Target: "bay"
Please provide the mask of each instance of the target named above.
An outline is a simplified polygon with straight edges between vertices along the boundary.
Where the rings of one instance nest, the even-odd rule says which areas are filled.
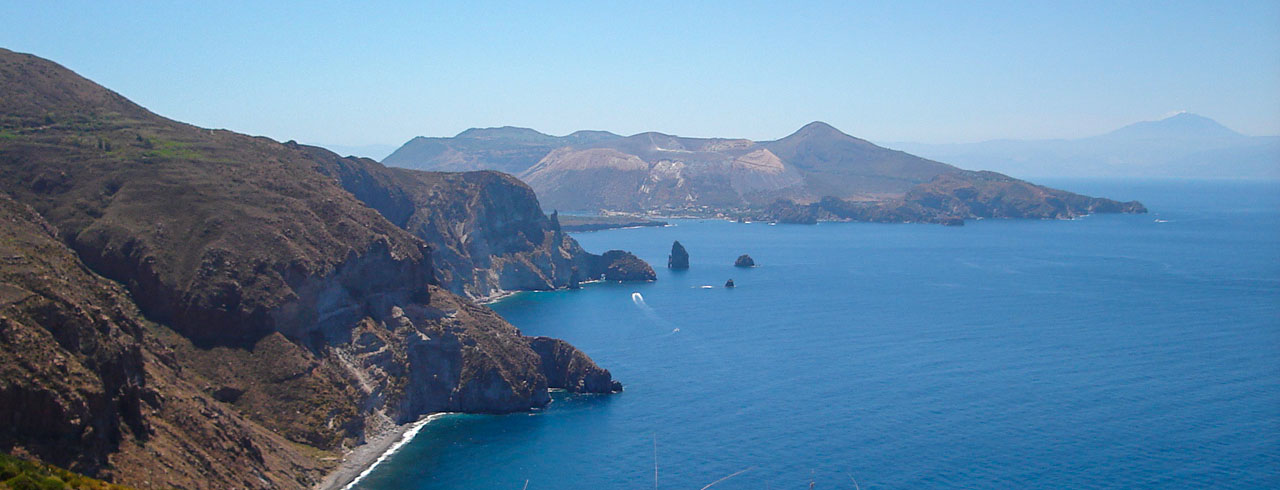
[[[594,284],[578,291],[522,293],[491,306],[527,334],[564,338],[584,350],[626,385],[624,393],[606,396],[555,395],[549,408],[526,415],[450,415],[430,424],[358,485],[369,489],[540,488],[699,488],[729,476],[713,488],[856,488],[904,488],[919,487],[1036,488],[1279,487],[1280,471],[1280,184],[1185,181],[1062,181],[1049,184],[1094,195],[1142,200],[1153,212],[1146,215],[1098,215],[1070,221],[974,220],[959,228],[912,224],[779,225],[676,219],[671,227],[605,231],[575,235],[587,250],[629,249],[656,267],[659,281],[640,284]],[[683,272],[663,268],[672,240],[680,240],[691,253],[691,269]],[[759,267],[744,270],[731,265],[743,252],[752,255]],[[731,277],[737,288],[721,287]]]

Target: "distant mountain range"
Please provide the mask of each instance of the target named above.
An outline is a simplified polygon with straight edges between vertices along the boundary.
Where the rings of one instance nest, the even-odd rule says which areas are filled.
[[[962,144],[888,143],[893,146],[912,153],[966,167],[979,167],[1026,177],[1155,177],[1190,178],[1280,179],[1280,136],[1247,136],[1232,130],[1209,118],[1186,112],[1155,121],[1138,122],[1098,136],[1075,139],[1019,140],[1004,139]]]
[[[545,208],[575,211],[617,211],[675,215],[723,216],[788,221],[838,220],[954,223],[969,218],[1013,217],[1062,218],[1095,212],[1145,210],[1138,204],[1090,198],[1043,187],[995,173],[969,171],[888,148],[848,135],[825,123],[813,122],[784,138],[765,142],[726,138],[687,138],[649,131],[626,137],[603,131],[580,131],[559,138],[530,129],[510,127],[467,130],[453,138],[414,138],[383,160],[386,165],[437,171],[496,170],[516,175],[534,189]]]

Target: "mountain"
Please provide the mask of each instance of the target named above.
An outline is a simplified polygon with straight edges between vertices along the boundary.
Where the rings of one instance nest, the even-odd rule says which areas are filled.
[[[550,136],[531,129],[506,126],[498,128],[474,128],[466,130],[452,138],[437,138],[417,137],[404,144],[381,161],[388,166],[435,171],[456,171],[495,170],[511,174],[517,174],[535,163],[553,149],[562,146],[593,143],[621,138],[617,135],[604,131],[579,131],[563,137]]]
[[[653,132],[574,143],[552,139],[533,130],[504,128],[504,137],[491,139],[484,152],[458,153],[446,160],[426,159],[403,164],[421,168],[435,168],[465,159],[471,168],[478,166],[513,172],[535,190],[541,203],[548,208],[578,211],[613,211],[728,216],[769,220],[788,220],[794,210],[798,221],[825,220],[944,222],[951,223],[968,218],[1067,218],[1094,212],[1144,212],[1140,203],[1119,203],[1046,188],[999,174],[963,170],[950,165],[879,146],[844,133],[826,123],[814,122],[779,140],[759,142],[744,139],[688,138]],[[511,147],[524,152],[521,161],[505,160],[489,165],[491,154],[504,154]],[[536,162],[522,170],[518,168],[533,159],[535,147],[517,142],[538,141],[537,152],[545,152]],[[796,211],[825,202],[821,211]],[[458,152],[463,143],[445,143]]]
[[[143,488],[304,488],[316,485],[359,445],[392,437],[400,425],[439,411],[509,412],[545,406],[549,388],[608,393],[621,388],[608,372],[562,340],[525,337],[494,312],[469,300],[502,289],[567,287],[619,264],[636,265],[626,252],[589,255],[543,214],[529,187],[497,173],[447,174],[389,169],[369,159],[340,157],[324,149],[197,127],[163,118],[48,60],[0,48],[0,258],[0,451],[59,465],[97,478]],[[457,277],[464,270],[491,282]]]
[[[762,144],[783,161],[799,170],[804,175],[806,187],[810,196],[833,196],[843,198],[870,196],[900,195],[915,185],[926,182],[938,175],[958,171],[954,167],[901,152],[884,148],[846,134],[822,122],[813,122],[785,138]]]
[[[1077,139],[1033,140],[998,140],[965,144],[938,144],[898,143],[894,145],[922,155],[963,165],[978,166],[1021,175],[1048,177],[1137,177],[1271,179],[1280,178],[1280,136],[1247,136],[1234,131],[1209,118],[1184,112],[1160,120],[1135,123],[1101,135]]]

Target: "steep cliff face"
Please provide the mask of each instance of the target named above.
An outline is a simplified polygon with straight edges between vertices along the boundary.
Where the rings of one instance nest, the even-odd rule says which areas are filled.
[[[536,247],[547,242],[547,218],[527,209],[528,196],[506,197],[487,175],[457,185],[470,193],[451,193],[426,183],[391,185],[350,180],[332,172],[336,156],[316,149],[194,127],[161,118],[46,60],[0,49],[0,190],[14,197],[0,206],[4,219],[25,224],[3,228],[18,237],[0,242],[7,250],[0,270],[0,363],[0,421],[19,423],[0,428],[0,450],[26,453],[114,481],[146,487],[234,488],[297,488],[310,486],[349,448],[390,426],[436,410],[507,412],[546,404],[549,364],[517,330],[490,311],[437,287],[428,243],[407,231],[427,209],[412,192],[436,192],[428,205],[449,209],[430,228],[455,231],[456,243],[525,253],[508,263],[537,262]],[[599,378],[605,372],[580,353],[549,361],[558,377],[564,369]],[[356,196],[363,187],[392,190],[386,196]],[[472,248],[466,252],[489,258],[489,248]],[[371,179],[405,176],[363,173]],[[569,388],[590,391],[598,383]]]
[[[510,175],[490,171],[455,173],[419,171],[386,167],[367,159],[340,158],[320,148],[306,148],[314,160],[322,162],[321,171],[336,178],[351,193],[415,236],[430,244],[437,279],[442,286],[457,294],[483,299],[518,290],[546,290],[573,286],[577,281],[597,278],[606,273],[610,262],[583,250],[574,239],[561,230],[558,223],[544,214],[531,188]]]
[[[183,370],[176,356],[153,336],[164,327],[145,321],[122,288],[90,271],[56,236],[56,231],[30,208],[0,196],[0,451],[27,455],[82,473],[139,486],[202,488],[262,488],[303,486],[317,478],[324,465],[298,453],[290,443],[237,414],[197,388],[207,383],[195,373]]]
[[[445,174],[396,170],[408,176],[424,198],[418,212],[407,224],[407,229],[432,245],[439,255],[440,282],[455,291],[460,289],[469,296],[482,298],[519,290],[545,290],[568,286],[574,268],[591,272],[592,255],[587,253],[568,235],[556,229],[542,211],[532,190],[513,177],[495,172],[474,172],[458,174]]]
[[[54,238],[55,230],[29,208],[0,195],[0,323],[0,374],[0,436],[6,445],[25,444],[29,450],[46,457],[75,456],[74,460],[63,459],[59,462],[79,466],[104,466],[111,448],[120,443],[126,433],[148,434],[149,430],[143,418],[142,396],[145,389],[144,362],[140,346],[144,328],[127,310],[128,303],[115,287],[88,274],[70,252]],[[95,287],[83,289],[76,286],[82,280]],[[81,446],[81,451],[66,451],[72,446]]]
[[[612,379],[608,371],[595,367],[594,363],[581,352],[562,340],[545,337],[530,338],[530,344],[541,359],[541,368],[551,386],[575,392],[602,393],[618,392],[622,390],[622,385]]]

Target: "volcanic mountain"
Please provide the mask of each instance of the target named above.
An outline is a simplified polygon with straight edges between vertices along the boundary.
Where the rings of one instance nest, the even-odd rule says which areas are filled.
[[[473,130],[494,132],[483,152],[464,152],[460,142],[449,147],[455,149],[446,160],[417,151],[420,139],[408,142],[388,164],[427,169],[448,167],[464,160],[468,169],[493,168],[514,173],[534,189],[546,207],[577,211],[619,211],[670,214],[734,215],[759,219],[787,220],[778,210],[819,206],[809,213],[815,219],[947,222],[969,218],[1067,218],[1095,212],[1142,212],[1146,210],[1137,202],[1123,203],[1047,188],[996,173],[970,171],[879,146],[844,133],[827,124],[816,121],[779,140],[759,142],[744,139],[687,138],[651,132],[625,137],[604,137],[591,141],[574,142],[525,129]],[[493,154],[509,154],[520,149],[521,159],[494,159]],[[526,168],[518,169],[543,150],[545,154]],[[538,141],[536,149],[526,142]]]

